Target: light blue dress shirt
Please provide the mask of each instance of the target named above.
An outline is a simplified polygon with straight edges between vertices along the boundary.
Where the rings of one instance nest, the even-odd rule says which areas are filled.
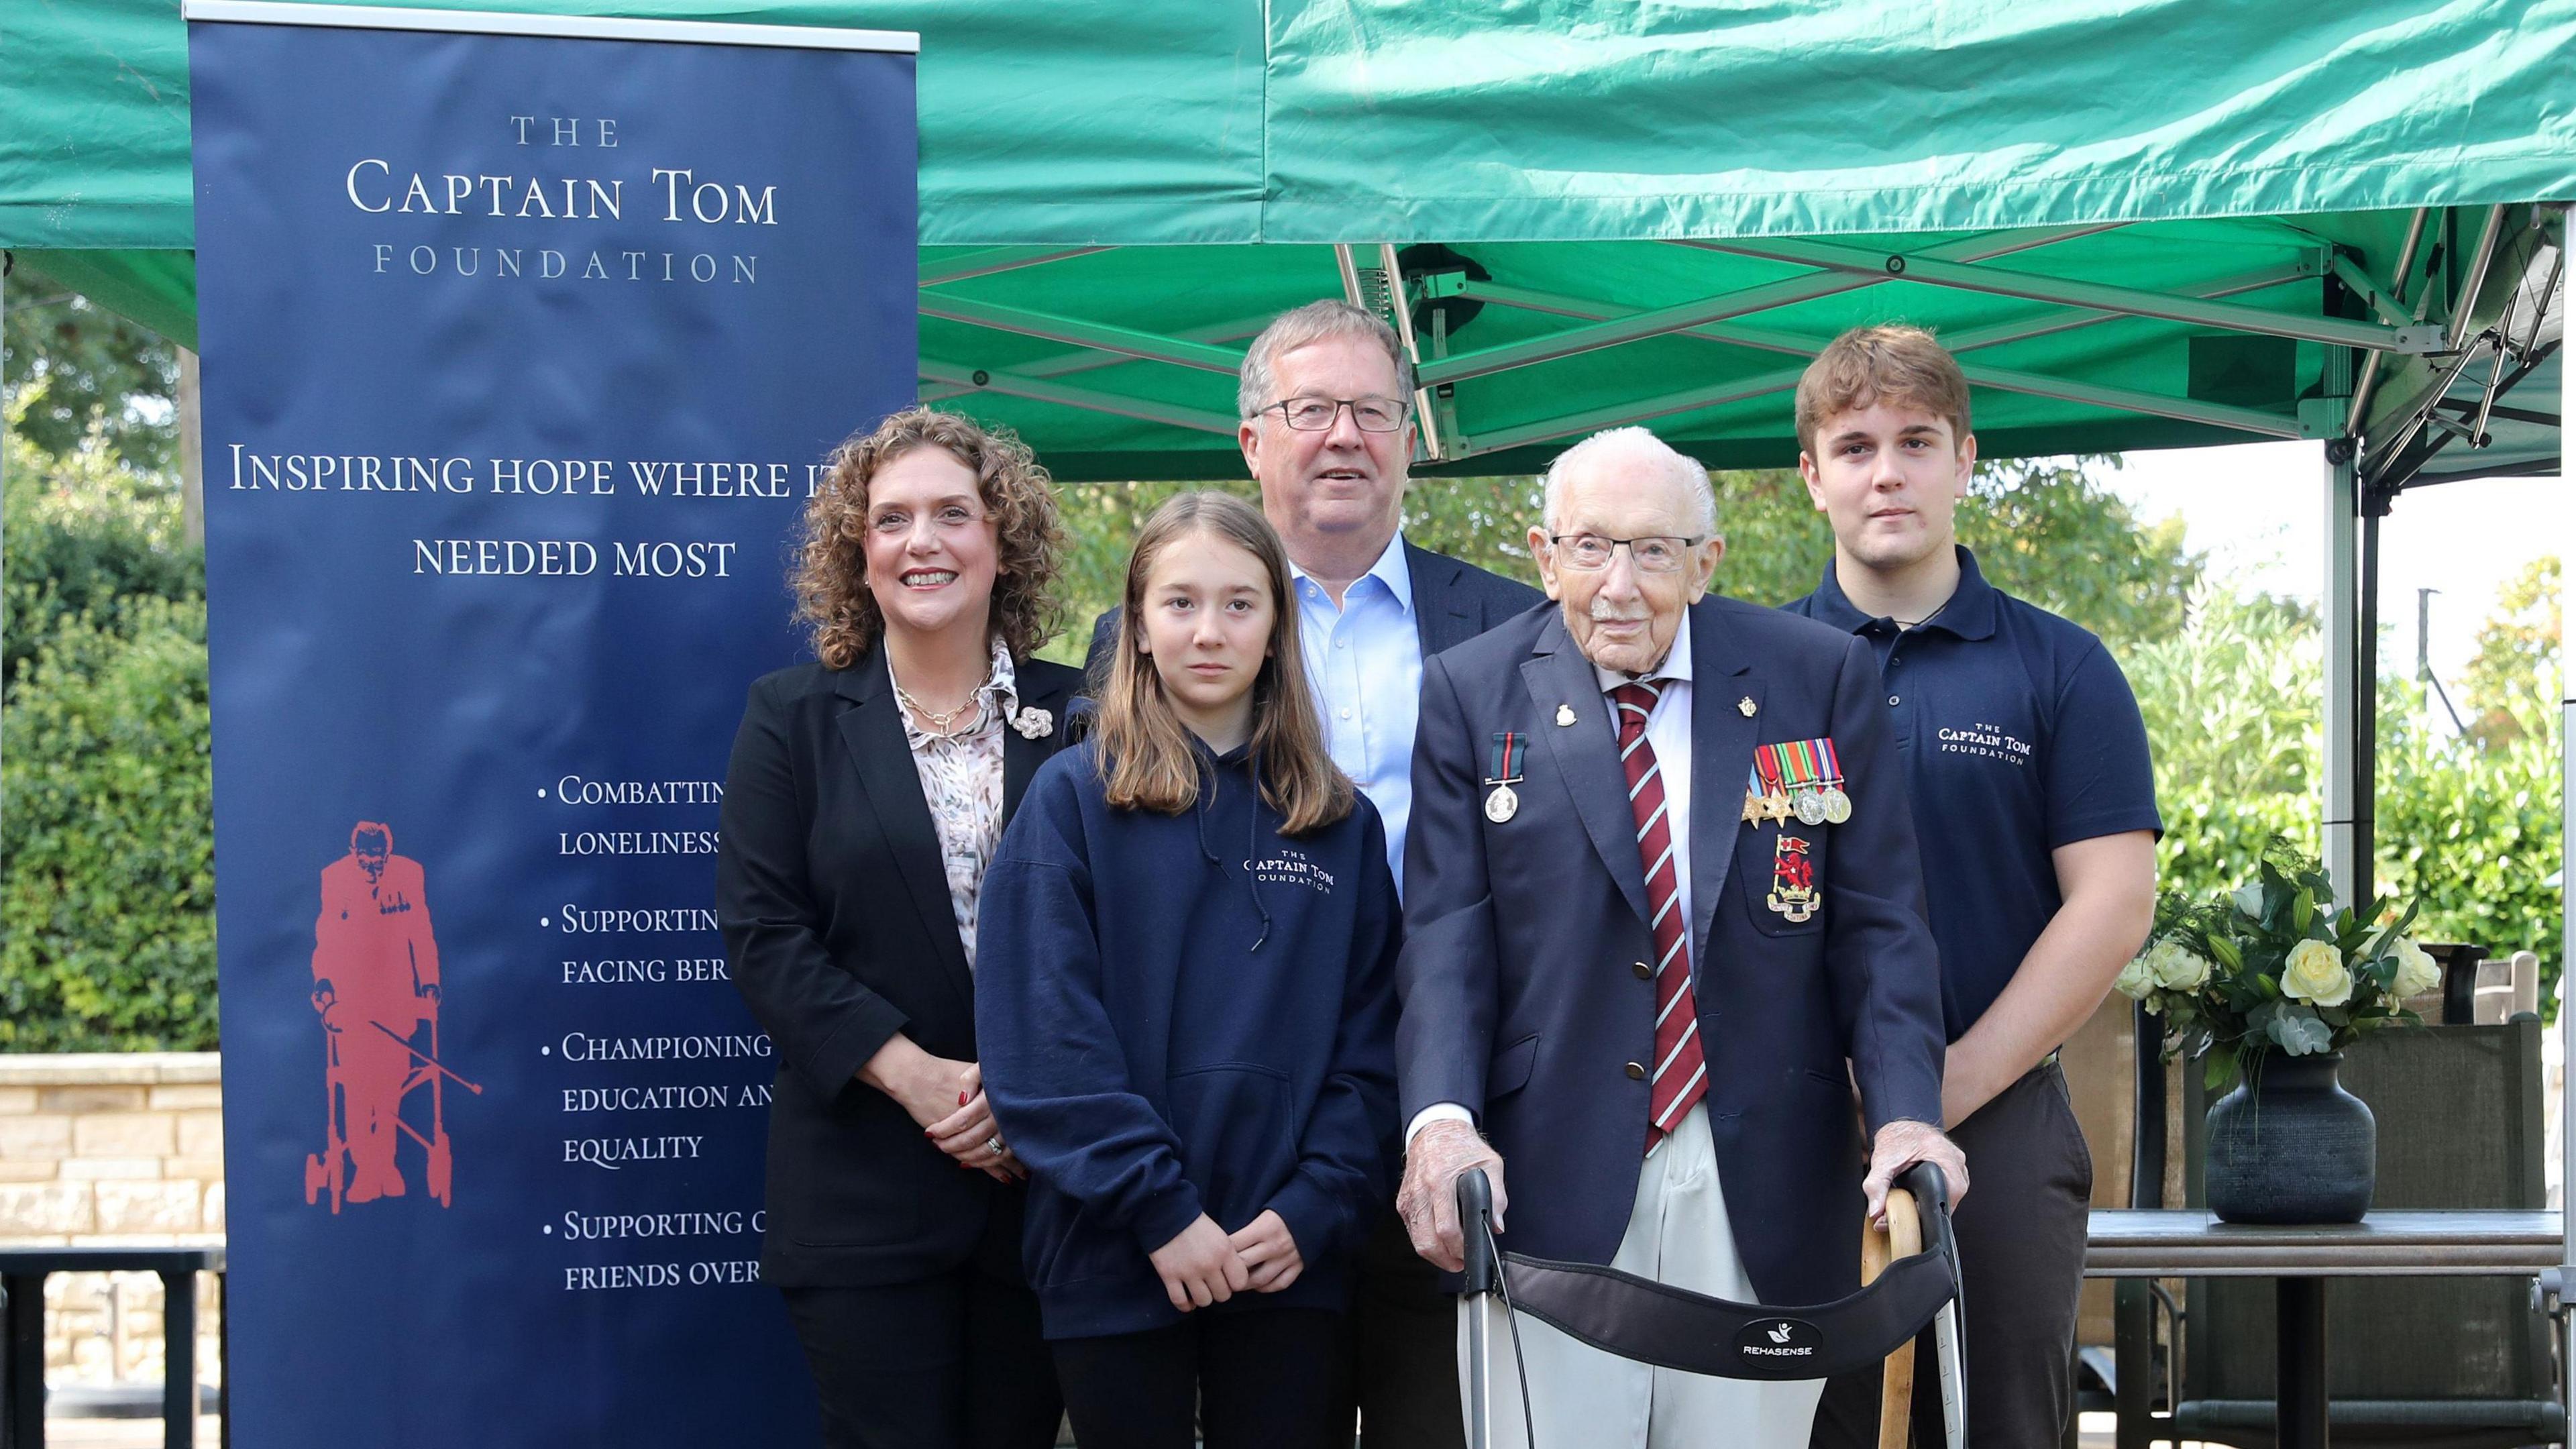
[[[1370,570],[1347,588],[1338,609],[1323,586],[1292,565],[1293,585],[1300,607],[1301,644],[1332,757],[1378,810],[1385,828],[1389,861],[1400,894],[1403,881],[1403,856],[1411,797],[1410,764],[1417,722],[1422,659],[1409,571],[1399,530]]]

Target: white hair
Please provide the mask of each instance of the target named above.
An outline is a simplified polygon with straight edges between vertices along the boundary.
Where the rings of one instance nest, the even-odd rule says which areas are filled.
[[[1701,534],[1716,534],[1716,509],[1711,481],[1705,467],[1674,449],[1645,427],[1631,426],[1599,431],[1568,448],[1551,462],[1544,476],[1543,525],[1550,534],[1557,531],[1564,479],[1576,466],[1588,463],[1605,454],[1625,454],[1681,489],[1695,504]]]
[[[1273,370],[1279,355],[1334,337],[1353,336],[1372,341],[1386,352],[1397,376],[1398,399],[1410,404],[1414,390],[1413,368],[1394,329],[1374,313],[1339,299],[1325,299],[1300,306],[1275,318],[1248,348],[1240,371],[1238,395],[1239,416],[1247,420],[1281,399],[1273,396]]]

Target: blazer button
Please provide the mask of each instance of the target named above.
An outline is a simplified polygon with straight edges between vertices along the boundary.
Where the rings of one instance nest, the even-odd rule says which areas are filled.
[[[1646,1068],[1639,1062],[1631,1061],[1626,1064],[1625,1069],[1627,1076],[1632,1080],[1643,1080],[1646,1075]]]
[[[1639,961],[1632,964],[1632,970],[1636,977],[1642,980],[1652,978],[1653,971],[1649,964],[1643,961]]]

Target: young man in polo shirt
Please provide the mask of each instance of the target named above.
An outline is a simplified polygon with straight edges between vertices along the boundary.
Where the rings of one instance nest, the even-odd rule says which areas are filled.
[[[2123,674],[2094,634],[1989,585],[1955,537],[1953,515],[1974,470],[1967,383],[1954,359],[1920,328],[1874,325],[1841,335],[1808,368],[1795,398],[1801,474],[1836,536],[1835,558],[1815,592],[1785,607],[1868,638],[1877,650],[1921,846],[1929,916],[1940,953],[1948,1046],[1942,1095],[1946,1126],[1971,1163],[1976,1187],[1957,1217],[1967,1310],[1969,1441],[1990,1449],[2056,1446],[2072,1408],[2072,1354],[2092,1169],[2056,1060],[2056,1048],[2089,1018],[2152,924],[2158,818],[2143,722]],[[1874,1443],[1876,1375],[1831,1385],[1814,1430],[1819,1447]],[[1917,1392],[1917,1443],[1939,1445],[1937,1396]]]

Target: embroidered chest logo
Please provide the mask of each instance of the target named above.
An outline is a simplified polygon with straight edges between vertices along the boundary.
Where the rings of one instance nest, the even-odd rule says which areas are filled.
[[[2018,767],[2026,765],[2032,753],[2032,745],[2004,731],[2001,726],[1985,722],[1974,722],[1968,728],[1942,727],[1935,731],[1938,751],[2000,760]]]
[[[1316,865],[1303,851],[1293,846],[1281,845],[1273,856],[1244,862],[1245,868],[1257,883],[1303,886],[1328,895],[1336,885],[1336,878],[1329,872]]]

